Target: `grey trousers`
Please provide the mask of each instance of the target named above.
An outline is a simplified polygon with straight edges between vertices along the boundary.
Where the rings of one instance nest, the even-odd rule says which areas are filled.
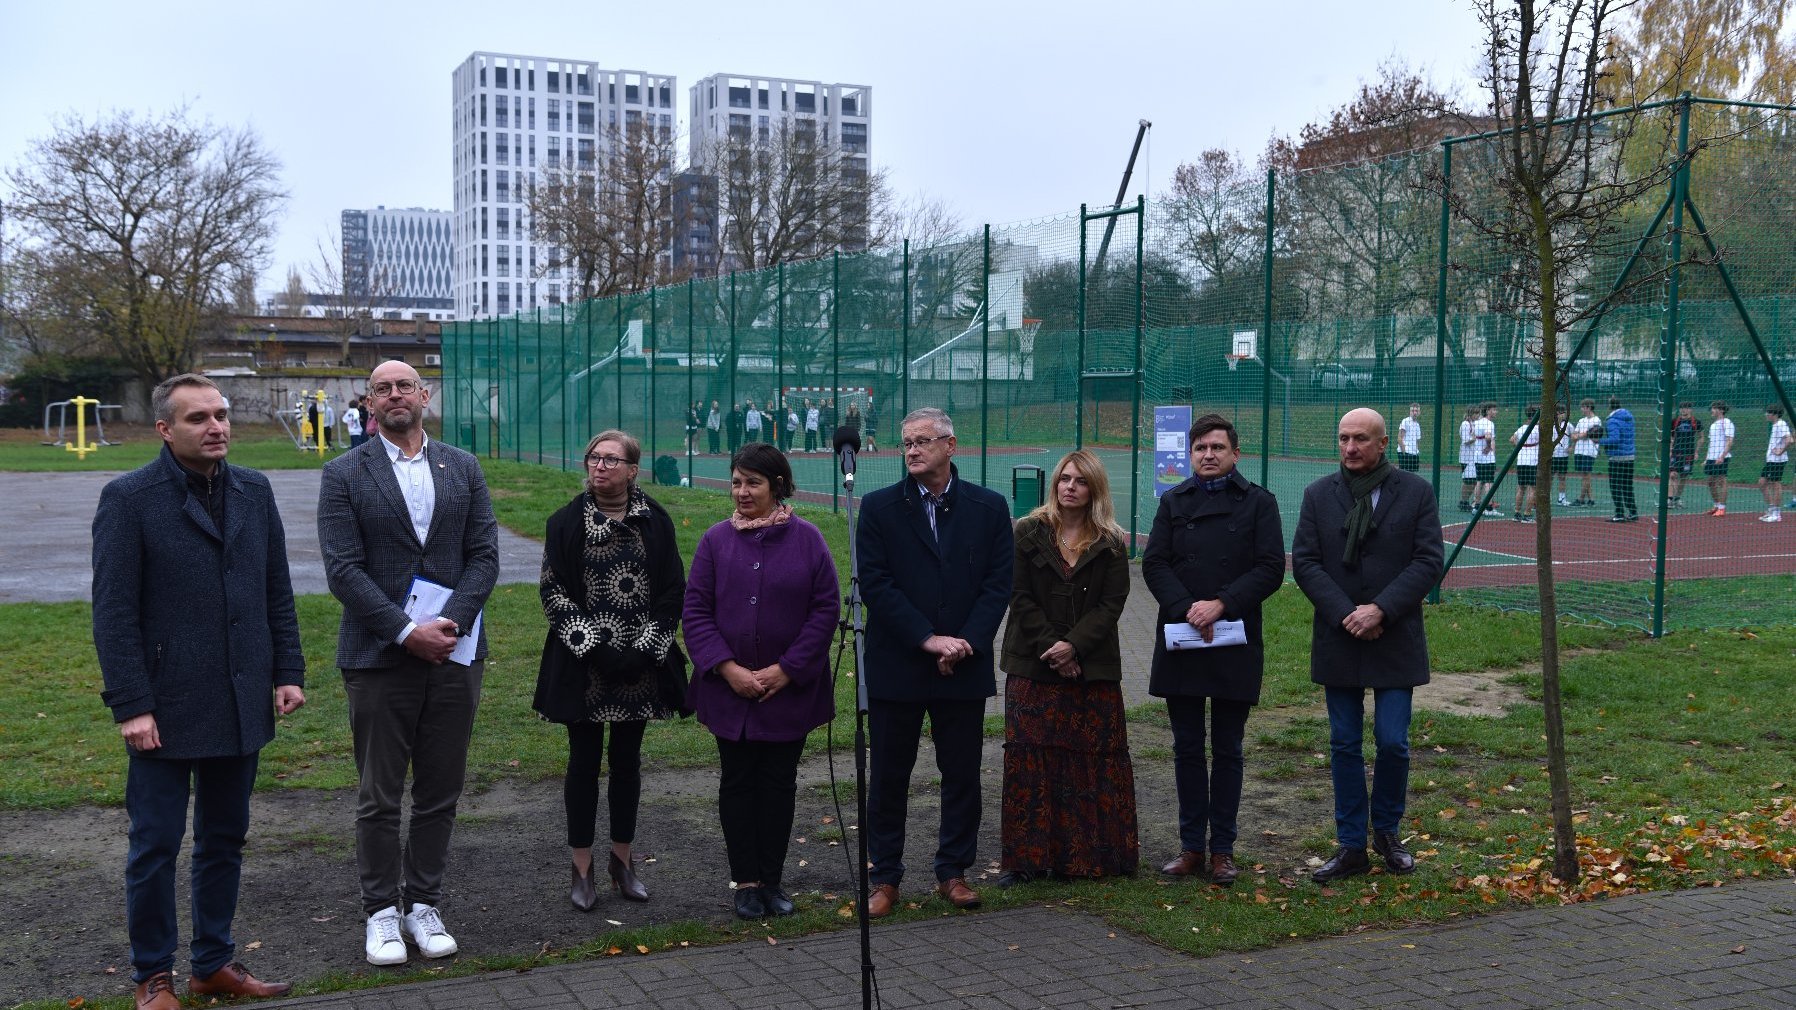
[[[408,654],[401,666],[343,671],[359,784],[356,829],[357,866],[364,911],[370,914],[396,904],[405,912],[409,904],[439,905],[456,812],[464,781],[467,752],[482,686],[484,660],[465,667],[455,663],[430,665]],[[412,777],[409,831],[401,849],[400,824],[408,767]]]

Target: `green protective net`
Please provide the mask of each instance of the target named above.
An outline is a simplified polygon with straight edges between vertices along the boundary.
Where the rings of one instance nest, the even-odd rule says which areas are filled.
[[[444,328],[444,436],[475,453],[572,469],[591,435],[618,426],[642,440],[644,480],[727,487],[729,451],[753,435],[788,448],[802,497],[839,502],[842,486],[830,439],[838,426],[857,427],[865,443],[856,487],[862,491],[900,478],[900,421],[911,408],[942,407],[955,419],[960,474],[1035,505],[1044,472],[1075,446],[1095,450],[1109,472],[1118,519],[1144,539],[1161,489],[1180,476],[1156,457],[1155,408],[1222,413],[1240,432],[1243,472],[1279,497],[1288,543],[1304,485],[1335,469],[1334,424],[1348,408],[1371,405],[1388,419],[1394,456],[1437,486],[1451,563],[1441,585],[1445,597],[1518,609],[1538,606],[1536,526],[1516,521],[1523,479],[1549,483],[1552,547],[1562,613],[1651,630],[1786,622],[1796,616],[1796,517],[1761,523],[1769,416],[1796,355],[1796,261],[1789,223],[1796,208],[1796,141],[1790,112],[1702,102],[1691,105],[1687,182],[1676,182],[1676,102],[1612,128],[1598,148],[1632,189],[1565,268],[1573,322],[1558,338],[1567,420],[1522,432],[1541,392],[1541,325],[1525,257],[1470,222],[1495,213],[1500,171],[1493,139],[1468,139],[1377,161],[1261,175],[1214,192],[1198,214],[1143,202],[1090,209],[875,251],[792,263]],[[1564,435],[1608,421],[1613,396],[1634,419],[1633,472],[1611,487],[1612,452]],[[1725,478],[1705,476],[1714,401],[1725,401],[1735,433]]]

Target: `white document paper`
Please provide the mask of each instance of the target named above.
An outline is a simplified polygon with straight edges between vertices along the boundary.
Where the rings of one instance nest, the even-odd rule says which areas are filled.
[[[442,608],[447,604],[453,593],[452,589],[419,577],[414,577],[404,609],[410,619],[415,623],[422,624],[440,617]],[[472,625],[460,639],[448,658],[462,666],[469,666],[475,660],[483,616],[483,609],[476,617]]]
[[[1166,650],[1173,651],[1245,645],[1246,641],[1244,622],[1223,620],[1212,623],[1212,640],[1205,643],[1199,630],[1186,622],[1169,623],[1164,626],[1163,632]]]

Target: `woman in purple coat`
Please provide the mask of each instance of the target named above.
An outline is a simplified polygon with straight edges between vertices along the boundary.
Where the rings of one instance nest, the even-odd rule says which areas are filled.
[[[731,484],[736,513],[706,531],[694,554],[684,604],[685,638],[695,673],[688,696],[699,720],[716,736],[720,759],[719,811],[735,893],[736,915],[748,919],[791,914],[795,907],[781,885],[795,809],[797,767],[808,732],[834,716],[833,688],[828,673],[827,650],[837,620],[839,584],[833,560],[818,528],[795,515],[785,500],[794,492],[790,463],[775,446],[750,442],[733,455]]]

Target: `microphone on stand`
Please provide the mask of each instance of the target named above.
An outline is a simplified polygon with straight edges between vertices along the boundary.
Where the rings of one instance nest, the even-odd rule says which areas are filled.
[[[841,458],[841,469],[847,489],[852,490],[855,476],[857,455],[861,448],[861,438],[858,430],[850,426],[841,426],[836,429],[833,438],[833,449]]]

